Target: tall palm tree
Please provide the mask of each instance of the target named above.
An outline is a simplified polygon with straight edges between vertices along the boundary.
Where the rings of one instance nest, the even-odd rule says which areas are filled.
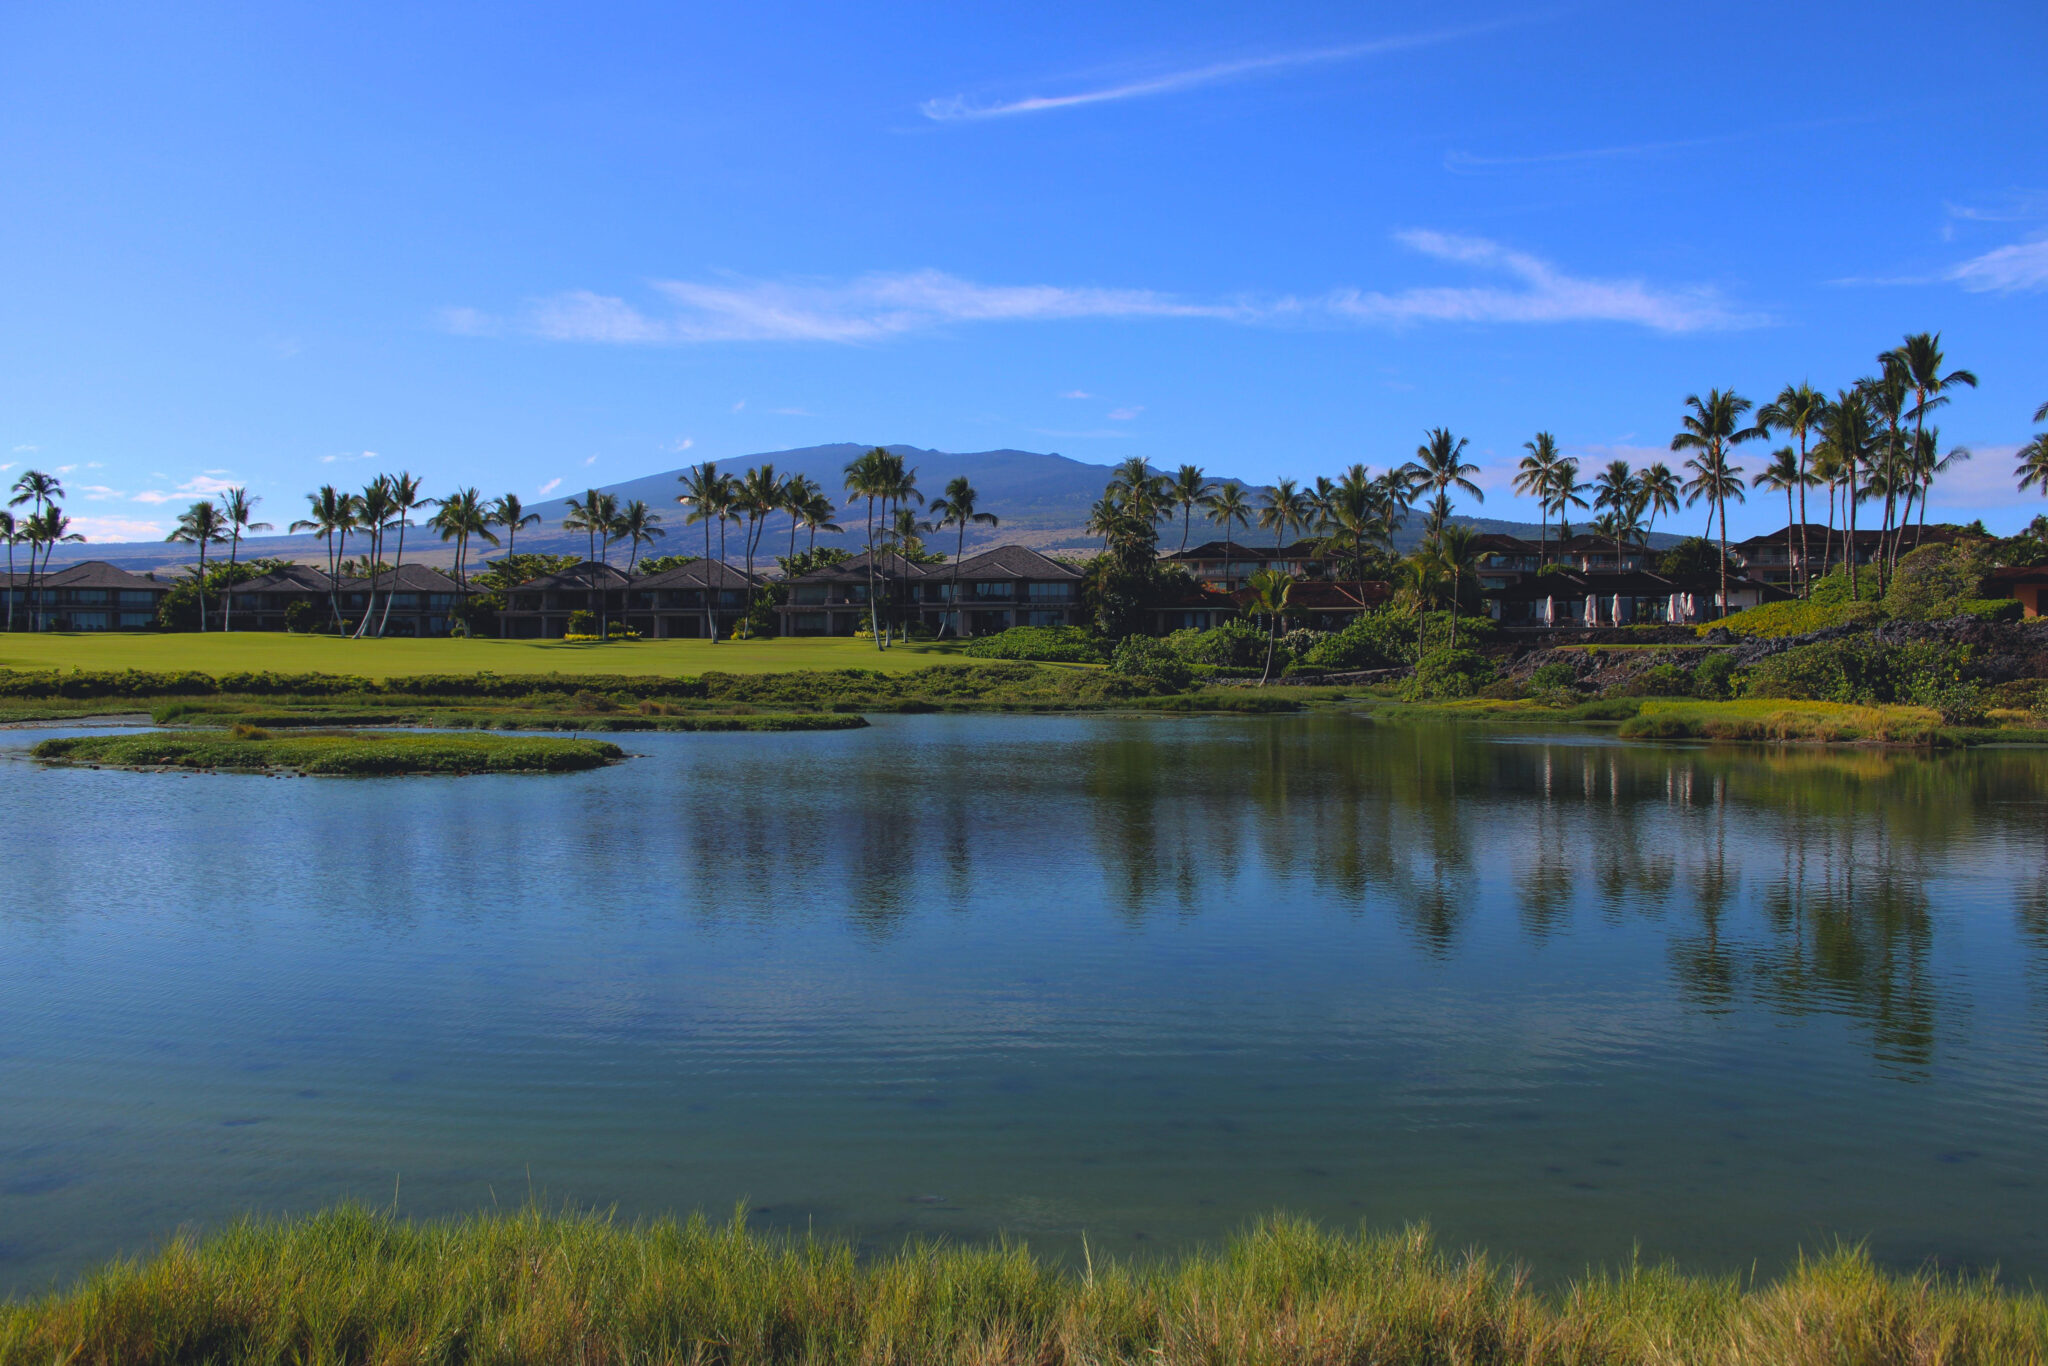
[[[1230,581],[1234,559],[1233,526],[1249,529],[1254,513],[1254,507],[1243,485],[1235,481],[1224,484],[1208,497],[1205,507],[1207,520],[1222,526],[1225,535],[1226,553],[1224,576],[1226,587]]]
[[[1817,485],[1828,490],[1828,507],[1824,531],[1822,563],[1823,577],[1832,561],[1832,548],[1837,494],[1842,481],[1842,465],[1824,436],[1822,441],[1812,449],[1808,467],[1810,476]],[[1810,573],[1808,591],[1810,596]]]
[[[1327,553],[1340,564],[1337,579],[1362,580],[1365,576],[1365,542],[1378,539],[1383,521],[1379,500],[1380,489],[1363,464],[1353,464],[1329,491],[1324,501],[1323,530],[1328,536],[1318,547],[1318,553]]]
[[[567,500],[567,510],[562,523],[565,530],[582,530],[586,532],[588,549],[587,562],[593,564],[598,562],[598,538],[609,531],[609,520],[604,513],[601,492],[593,487],[581,499],[572,497]]]
[[[1727,616],[1726,500],[1746,501],[1745,485],[1740,470],[1729,462],[1729,451],[1733,446],[1766,435],[1761,427],[1741,425],[1742,415],[1752,408],[1751,401],[1731,391],[1710,388],[1705,398],[1690,394],[1685,402],[1692,411],[1683,418],[1683,429],[1671,439],[1671,450],[1694,450],[1696,457],[1686,462],[1695,477],[1684,485],[1688,503],[1708,499],[1710,522],[1717,511],[1720,517],[1720,616]]]
[[[1114,467],[1108,489],[1128,514],[1155,523],[1168,513],[1172,505],[1171,482],[1167,476],[1153,473],[1141,457],[1131,457]]]
[[[1569,528],[1567,518],[1570,508],[1588,509],[1589,504],[1582,494],[1592,487],[1591,483],[1578,480],[1579,462],[1571,457],[1561,457],[1557,462],[1546,495],[1546,511],[1556,515],[1560,534],[1560,544],[1569,539],[1566,534]]]
[[[231,632],[234,572],[238,559],[239,541],[244,534],[272,530],[272,524],[254,521],[254,505],[262,500],[249,498],[244,487],[232,487],[223,492],[221,512],[228,529],[230,548],[230,574],[224,595],[223,616],[223,630]]]
[[[753,575],[755,552],[768,518],[783,507],[785,490],[771,463],[748,470],[739,482],[734,499],[734,509],[746,517],[746,531],[743,539],[745,567],[747,578],[747,613],[742,625],[743,634],[750,636],[756,592]]]
[[[1752,478],[1752,485],[1784,492],[1787,501],[1788,521],[1786,532],[1788,571],[1795,559],[1794,510],[1793,493],[1798,489],[1803,502],[1803,490],[1810,477],[1803,456],[1790,445],[1774,452],[1770,463]]]
[[[686,524],[702,524],[705,538],[703,599],[706,640],[716,643],[717,635],[713,604],[716,572],[711,552],[711,527],[714,520],[722,523],[730,497],[731,477],[718,474],[714,463],[707,461],[677,476],[685,491],[677,496],[677,502],[687,507]]]
[[[1289,574],[1271,569],[1260,569],[1252,572],[1247,581],[1250,597],[1247,606],[1253,613],[1266,615],[1268,626],[1268,645],[1259,686],[1266,686],[1270,678],[1280,618],[1288,610],[1293,580]]]
[[[1464,438],[1455,438],[1447,429],[1438,428],[1427,431],[1425,442],[1417,448],[1415,461],[1409,467],[1424,487],[1432,487],[1447,498],[1452,485],[1472,494],[1477,501],[1484,502],[1484,493],[1470,476],[1478,472],[1478,465],[1466,461],[1463,457],[1469,441]]]
[[[1810,595],[1810,576],[1805,490],[1816,481],[1808,477],[1809,459],[1808,439],[1817,430],[1826,413],[1827,399],[1807,382],[1796,385],[1787,384],[1774,399],[1757,411],[1757,425],[1769,431],[1780,430],[1795,437],[1798,443],[1797,464],[1799,472],[1797,521],[1800,527],[1800,577],[1802,598]]]
[[[363,638],[369,631],[372,618],[375,614],[377,573],[382,563],[381,554],[384,537],[393,518],[397,515],[393,484],[391,477],[380,473],[355,498],[359,528],[370,541],[366,578],[366,596],[364,616],[356,627],[355,638]]]
[[[1262,496],[1263,501],[1258,513],[1258,523],[1260,527],[1274,532],[1276,554],[1285,550],[1291,542],[1288,536],[1290,530],[1305,529],[1313,516],[1310,497],[1299,488],[1293,479],[1278,479]]]
[[[2019,462],[2013,471],[2020,492],[2036,489],[2044,495],[2048,495],[2048,433],[2038,433],[2017,452]],[[2044,412],[2048,412],[2048,405],[2044,405]]]
[[[615,539],[627,539],[631,545],[627,574],[631,575],[642,545],[664,538],[667,533],[662,524],[663,519],[660,514],[652,512],[645,500],[634,499],[626,503],[621,509],[615,529]]]
[[[1553,434],[1543,430],[1522,445],[1527,453],[1519,462],[1513,486],[1517,493],[1538,499],[1541,519],[1539,537],[1539,567],[1547,556],[1547,540],[1549,507],[1548,491],[1555,479],[1559,462],[1563,459]]]
[[[489,508],[489,522],[506,530],[505,546],[508,557],[516,553],[516,535],[518,531],[539,524],[544,520],[539,512],[527,513],[520,498],[516,494],[507,493],[492,501]]]
[[[287,530],[293,533],[312,531],[326,542],[326,557],[331,615],[338,629],[341,621],[338,604],[339,561],[348,533],[357,526],[357,506],[354,498],[329,484],[308,495],[309,517],[292,522]]]
[[[1928,497],[1934,480],[1954,467],[1971,459],[1974,453],[1966,447],[1956,446],[1943,455],[1939,454],[1940,432],[1938,427],[1916,430],[1911,465],[1912,476],[1918,501],[1918,527],[1916,533],[1916,548],[1924,542]]]
[[[1446,524],[1433,539],[1430,550],[1439,573],[1448,591],[1451,617],[1449,645],[1455,651],[1461,599],[1467,589],[1478,587],[1477,565],[1480,553],[1477,543],[1479,533],[1467,524]]]
[[[5,543],[7,559],[7,598],[5,631],[13,632],[15,598],[19,595],[14,580],[14,548],[22,539],[22,528],[12,510],[0,509],[0,543]]]
[[[1879,454],[1867,483],[1874,494],[1882,493],[1885,499],[1884,516],[1879,537],[1877,563],[1881,593],[1889,582],[1894,518],[1903,482],[1901,475],[1907,456],[1905,429],[1906,412],[1910,401],[1910,388],[1903,364],[1894,351],[1880,354],[1880,374],[1857,381],[1877,419],[1884,425],[1877,450]]]
[[[24,537],[30,545],[32,578],[34,578],[34,558],[38,545],[42,551],[42,574],[47,577],[50,555],[58,543],[82,543],[87,538],[69,530],[70,520],[55,501],[46,501],[41,512],[30,517],[24,530]]]
[[[64,488],[59,477],[46,472],[32,469],[19,476],[13,485],[9,506],[17,507],[24,503],[33,503],[29,524],[24,525],[24,532],[39,519],[46,505],[54,505],[56,499],[64,496]],[[31,541],[30,588],[30,614],[31,630],[39,630],[44,617],[41,608],[41,585],[36,566],[36,546],[39,542]]]
[[[964,615],[959,596],[960,563],[964,555],[964,533],[970,523],[994,527],[1000,524],[997,515],[977,510],[978,494],[966,476],[958,476],[949,481],[941,497],[932,500],[927,509],[933,520],[933,528],[941,530],[948,526],[956,528],[956,549],[951,587],[949,593],[955,636],[964,636]]]
[[[833,520],[837,513],[837,504],[822,490],[813,485],[812,491],[807,497],[798,515],[799,522],[808,534],[807,551],[815,553],[815,537],[821,531],[830,534],[841,534],[844,529]]]
[[[1181,509],[1183,520],[1183,537],[1180,549],[1184,553],[1187,545],[1193,509],[1199,506],[1206,507],[1209,499],[1216,489],[1215,483],[1207,478],[1205,471],[1201,467],[1191,464],[1184,464],[1168,478],[1167,494],[1170,501]]]
[[[1638,475],[1639,486],[1649,518],[1644,534],[1645,546],[1649,535],[1653,534],[1656,517],[1663,512],[1676,512],[1680,506],[1682,490],[1676,473],[1661,461],[1654,462]]]
[[[1624,533],[1633,526],[1637,518],[1628,513],[1639,506],[1638,500],[1643,498],[1641,482],[1627,460],[1613,460],[1593,481],[1595,492],[1593,506],[1614,513],[1606,525],[1615,545],[1617,571],[1622,567]]]
[[[876,568],[875,507],[877,500],[885,498],[890,484],[889,462],[893,458],[886,448],[876,447],[865,452],[846,465],[843,472],[845,492],[853,502],[866,501],[866,568],[871,635],[878,650],[887,648],[881,630],[881,618],[876,589]]]
[[[1889,353],[1913,393],[1914,404],[1907,414],[1916,425],[1912,455],[1917,456],[1924,442],[1926,414],[1947,405],[1951,400],[1951,391],[1962,387],[1975,388],[1979,382],[1973,372],[1958,368],[1943,375],[1946,358],[1940,347],[1940,333],[1923,333],[1906,335],[1901,345]],[[1923,485],[1921,527],[1924,532],[1924,489]],[[1899,534],[1903,537],[1904,521],[1902,517]]]
[[[803,524],[806,510],[812,500],[822,494],[822,490],[816,482],[804,474],[798,473],[791,475],[783,484],[779,510],[789,515],[789,557],[794,559],[796,537]]]
[[[423,504],[420,479],[408,472],[401,472],[390,481],[395,524],[398,531],[398,536],[391,587],[386,591],[384,611],[376,632],[380,638],[385,634],[391,609],[398,587],[398,573],[402,569],[405,533],[412,512]]]
[[[486,504],[477,488],[469,487],[438,501],[438,510],[428,524],[437,531],[444,542],[453,538],[457,545],[455,566],[457,581],[466,588],[466,551],[470,538],[475,537],[494,545],[499,544],[491,528],[494,523],[491,510]]]
[[[193,504],[179,517],[175,529],[164,539],[168,542],[196,544],[198,551],[198,563],[196,575],[201,633],[207,631],[206,598],[206,554],[208,545],[222,543],[226,538],[224,534],[227,524],[219,509],[210,501],[202,500]]]
[[[1845,559],[1849,572],[1853,597],[1860,594],[1860,574],[1855,541],[1857,525],[1856,509],[1864,495],[1864,471],[1873,462],[1882,438],[1867,396],[1860,386],[1839,390],[1824,415],[1822,426],[1824,442],[1843,489],[1845,529]]]

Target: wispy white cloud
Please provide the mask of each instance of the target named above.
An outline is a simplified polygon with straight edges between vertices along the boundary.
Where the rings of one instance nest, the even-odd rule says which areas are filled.
[[[671,453],[679,453],[691,449],[694,445],[694,439],[689,437],[681,437],[663,449]]]
[[[2048,235],[2027,241],[2003,246],[1963,262],[1946,271],[1943,278],[1973,292],[1992,292],[2005,293],[2038,291],[2048,287]]]
[[[1573,276],[1541,258],[1483,239],[1416,230],[1395,234],[1398,241],[1424,255],[1509,277],[1514,286],[1423,286],[1394,292],[1340,291],[1326,301],[1327,310],[1340,317],[1389,323],[1442,322],[1546,323],[1590,321],[1628,323],[1670,333],[1755,326],[1768,321],[1761,315],[1737,311],[1706,287],[1658,287],[1641,280]]]
[[[90,501],[104,501],[124,498],[128,495],[123,491],[102,485],[85,485],[78,489],[79,494]]]
[[[1083,400],[1092,399],[1094,395],[1086,391],[1077,389],[1064,392],[1060,396],[1067,399]]]
[[[1107,413],[1106,417],[1112,421],[1130,421],[1136,419],[1144,410],[1144,405],[1131,405],[1117,408]]]
[[[166,533],[166,528],[160,523],[135,518],[80,516],[72,520],[72,529],[87,538],[88,542],[116,542],[161,540]]]
[[[1733,141],[1745,135],[1733,134],[1716,136],[1636,143],[1523,155],[1476,155],[1457,150],[1446,152],[1443,168],[1454,173],[1506,168],[1594,161],[1622,160],[1653,156],[1669,151],[1689,149]]]
[[[220,495],[233,486],[233,481],[219,477],[227,471],[205,473],[179,483],[172,490],[152,489],[136,492],[131,501],[152,505],[157,505],[189,498],[206,498]]]
[[[65,464],[54,467],[54,472],[59,475],[66,475],[72,473],[80,467],[76,464]]]
[[[40,447],[33,444],[17,444],[12,448],[14,453],[33,453],[39,451]]]
[[[378,458],[378,453],[374,451],[363,451],[359,453],[349,453],[331,454],[320,457],[321,463],[329,464],[352,460],[373,460]]]
[[[594,465],[598,461],[598,456],[594,454],[584,458],[582,464],[587,467]]]
[[[806,341],[856,345],[957,324],[1105,319],[1191,319],[1248,324],[1609,321],[1677,332],[1760,325],[1765,317],[1735,309],[1710,288],[1657,286],[1641,280],[1578,277],[1537,256],[1482,239],[1425,231],[1396,233],[1396,241],[1427,257],[1504,277],[1510,284],[1411,288],[1399,291],[1342,289],[1319,296],[1192,300],[1148,289],[1085,286],[980,284],[934,270],[864,276],[848,282],[731,280],[718,283],[658,282],[653,287],[671,306],[666,312],[643,311],[625,300],[582,292],[533,305],[514,329],[547,340],[608,344],[692,344],[739,341]],[[1094,397],[1077,388],[1064,397]],[[730,411],[744,411],[743,398]]]
[[[978,103],[961,96],[925,100],[919,108],[927,118],[937,122],[973,121],[1017,116],[1174,93],[1215,84],[1274,74],[1295,68],[1336,63],[1446,43],[1496,30],[1504,24],[1492,23],[1291,52],[1239,58],[1135,77],[1115,83],[1053,95],[1037,95]]]
[[[548,495],[560,487],[563,481],[558,477],[547,481],[538,487],[537,493],[543,496]]]

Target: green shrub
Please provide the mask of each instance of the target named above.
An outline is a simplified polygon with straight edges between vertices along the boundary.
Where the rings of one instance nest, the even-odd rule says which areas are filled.
[[[1715,652],[1696,665],[1692,671],[1690,679],[1690,690],[1693,696],[1705,699],[1724,699],[1732,695],[1737,665],[1734,657],[1731,653]]]
[[[1886,612],[1896,619],[1920,621],[1942,619],[1961,614],[1963,602],[1977,598],[1990,563],[1976,545],[1967,545],[1926,545],[1906,555],[1899,562],[1883,601]]]
[[[1100,640],[1084,628],[1071,626],[1043,627],[1018,626],[992,635],[974,638],[964,650],[967,655],[978,658],[1044,662],[1085,663],[1104,663],[1104,654]]]
[[[1133,635],[1120,642],[1112,653],[1108,668],[1109,672],[1121,676],[1150,678],[1172,692],[1184,690],[1193,678],[1193,668],[1167,641],[1143,635]]]
[[[598,628],[598,618],[596,614],[586,609],[579,609],[570,613],[567,624],[567,633],[571,635],[594,636]]]
[[[1407,614],[1382,609],[1361,614],[1350,623],[1313,644],[1303,655],[1303,662],[1316,667],[1335,670],[1359,670],[1398,667],[1414,659],[1417,636],[1415,619]]]
[[[1639,673],[1612,689],[1612,695],[1620,697],[1674,697],[1691,695],[1693,688],[1692,675],[1672,663],[1661,663]]]
[[[1233,668],[1262,668],[1266,657],[1267,641],[1265,633],[1248,621],[1235,618],[1209,630],[1177,632],[1167,639],[1177,653],[1192,664],[1204,664]],[[1290,661],[1286,655],[1275,649],[1275,665],[1279,667]]]
[[[1967,616],[1988,622],[2007,622],[2020,620],[2023,616],[2023,605],[2016,599],[1964,599],[1955,604],[1956,610],[1955,615]]]
[[[1622,721],[1636,716],[1642,707],[1638,699],[1610,698],[1590,701],[1573,708],[1565,713],[1565,719],[1573,721]]]
[[[1906,703],[1939,707],[1957,685],[1974,683],[1969,670],[1971,647],[1932,641],[1888,645],[1866,634],[1795,647],[1758,662],[1749,669],[1744,689],[1747,695],[1871,705]]]
[[[1577,671],[1571,663],[1559,660],[1541,666],[1532,672],[1529,679],[1529,685],[1532,691],[1546,693],[1575,688],[1577,683]]]
[[[1472,696],[1498,676],[1495,665],[1474,650],[1441,648],[1425,655],[1417,664],[1403,694],[1411,700],[1453,699]]]

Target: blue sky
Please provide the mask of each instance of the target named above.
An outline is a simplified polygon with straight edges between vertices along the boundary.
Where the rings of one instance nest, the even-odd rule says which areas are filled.
[[[1935,507],[2012,528],[2048,505],[2013,492],[2010,457],[2048,393],[2048,121],[2040,116],[2048,8],[2040,5],[1158,5],[574,6],[10,5],[0,21],[0,464],[66,470],[74,516],[94,538],[158,535],[192,496],[246,482],[281,526],[320,481],[359,483],[379,467],[531,497],[712,458],[839,440],[1049,450],[1104,463],[1135,455],[1258,479],[1401,462],[1431,425],[1466,435],[1487,471],[1487,514],[1528,516],[1501,474],[1539,428],[1588,460],[1661,458],[1687,392],[1728,384],[1761,400],[1790,380],[1846,385],[1905,332],[1932,328],[1983,383],[1941,417],[1945,439],[1977,451]],[[1759,491],[1734,524],[1778,525],[1783,509]]]

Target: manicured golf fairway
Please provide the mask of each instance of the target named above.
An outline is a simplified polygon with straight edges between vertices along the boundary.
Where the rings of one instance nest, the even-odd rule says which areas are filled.
[[[472,672],[661,675],[694,675],[710,671],[752,673],[808,669],[864,668],[906,673],[959,656],[959,646],[914,644],[878,651],[870,641],[813,638],[709,643],[695,639],[602,644],[486,639],[396,639],[353,641],[324,636],[238,632],[198,634],[17,633],[0,635],[0,668],[39,669],[320,672],[375,677]]]

